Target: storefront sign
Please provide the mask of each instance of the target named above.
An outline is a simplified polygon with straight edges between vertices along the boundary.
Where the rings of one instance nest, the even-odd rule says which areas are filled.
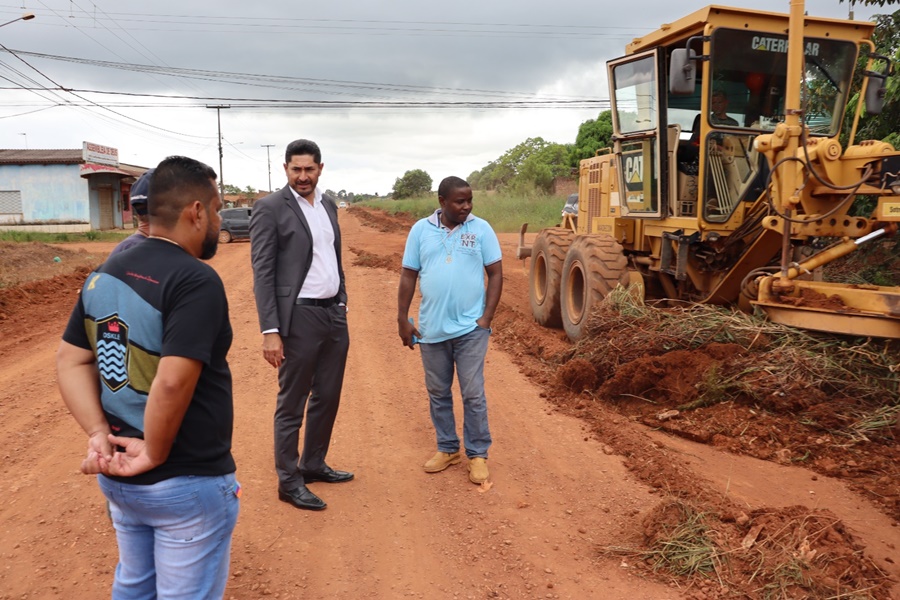
[[[91,143],[85,141],[83,144],[83,160],[86,162],[110,165],[118,166],[119,162],[117,149]]]

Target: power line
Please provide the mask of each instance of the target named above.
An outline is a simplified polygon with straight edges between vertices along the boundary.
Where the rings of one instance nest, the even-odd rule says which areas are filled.
[[[101,26],[123,44],[131,48],[138,54],[151,62],[168,66],[161,58],[148,48],[132,35],[115,19],[109,18],[113,25],[128,35],[124,38],[101,22]],[[87,11],[82,8],[73,0],[70,0],[74,6],[75,6],[86,15],[88,15]],[[143,52],[132,43],[132,40],[145,49],[150,56]],[[189,86],[195,90],[200,91],[198,87],[189,82]],[[96,14],[92,19],[96,22],[103,20],[96,19]],[[98,10],[97,6],[94,2],[94,11]],[[108,16],[102,9],[99,9],[101,13]]]
[[[240,150],[236,145],[244,142],[233,143],[226,138],[223,138],[223,140],[230,148],[235,153],[240,155],[249,160],[256,161],[260,161],[261,159],[251,156]]]
[[[320,88],[328,87],[370,91],[386,91],[398,93],[410,93],[491,97],[520,98],[533,98],[533,94],[525,92],[478,89],[474,88],[458,88],[332,79],[311,78],[209,70],[124,63],[17,50],[13,50],[16,54],[35,58],[67,62],[142,73],[153,73],[180,77],[195,78],[227,83],[249,85],[244,82],[259,82],[261,87],[271,87],[284,90],[275,85],[267,86],[261,84],[280,83],[309,86],[321,93],[338,94]],[[555,95],[546,99],[574,99],[570,96]]]
[[[607,99],[562,100],[516,100],[480,101],[345,101],[280,99],[188,96],[177,96],[145,93],[123,92],[89,89],[58,88],[64,91],[86,94],[95,94],[119,96],[189,100],[201,102],[222,101],[231,103],[229,108],[271,108],[275,109],[304,108],[468,108],[583,108],[608,107],[611,102]],[[201,104],[163,103],[108,103],[109,106],[136,108],[188,108],[201,106]],[[97,104],[88,100],[91,105]]]
[[[0,45],[0,51],[7,51],[56,87],[46,86],[2,63],[26,83],[2,77],[19,88],[30,91],[49,104],[35,109],[42,110],[63,106],[81,110],[112,123],[143,127],[155,135],[161,133],[204,140],[215,139],[209,136],[193,136],[154,125],[118,112],[113,108],[198,108],[200,102],[229,103],[236,109],[263,111],[271,110],[300,109],[307,111],[366,110],[403,114],[408,110],[436,113],[455,110],[481,112],[498,109],[513,110],[556,109],[605,109],[610,105],[608,100],[557,95],[541,97],[525,92],[399,84],[376,82],[291,77],[181,68],[165,66],[94,60],[12,50]],[[231,98],[218,96],[145,94],[69,88],[58,83],[25,60],[23,56],[122,70],[131,72],[229,84],[331,95],[362,96],[366,100],[285,100],[265,98]],[[624,28],[568,25],[548,25],[335,19],[269,19],[279,26],[287,23],[297,31],[312,21],[325,28],[327,23],[367,25],[366,31],[394,32],[399,29],[393,25],[426,25],[409,30],[455,35],[472,34],[502,34],[496,28],[535,29],[529,32],[517,31],[516,35],[539,37],[558,34],[559,28],[592,32],[593,36]],[[126,31],[121,22],[154,22],[146,19],[130,19],[128,13],[108,13],[101,10],[102,16],[92,15],[73,0],[79,12],[66,17],[47,7],[60,21],[74,28],[113,55],[121,58],[117,53],[83,30],[85,19],[90,18],[96,28],[101,28],[144,57],[149,57],[111,29]],[[211,22],[230,27],[235,17],[159,15],[130,15],[147,17],[176,19],[177,25],[192,24],[187,19],[203,19],[197,25]],[[163,100],[157,103],[97,102],[81,94],[97,94]],[[266,27],[267,19],[258,17],[239,17],[241,26]],[[441,100],[414,101],[398,99],[405,95],[425,97],[440,96]],[[471,27],[494,27],[492,31],[473,31]],[[472,98],[458,101],[442,99],[446,97]],[[150,30],[143,27],[131,27],[132,31]],[[462,25],[471,29],[446,29]]]
[[[67,100],[41,84],[29,76],[8,64],[4,62],[0,61],[0,65],[19,77],[23,80],[36,87],[30,87],[5,76],[0,76],[0,78],[8,81],[16,87],[12,89],[22,89],[28,91],[49,102],[53,102],[53,100],[41,94],[40,92],[48,92],[59,99],[63,105]]]
[[[0,49],[9,53],[37,73],[55,85],[57,90],[67,92],[92,106],[111,113],[126,120],[135,122],[147,127],[180,136],[207,139],[207,136],[196,136],[180,132],[169,130],[159,126],[153,125],[123,114],[78,95],[75,91],[65,88],[48,76],[22,58],[14,51],[1,44]],[[40,86],[43,90],[56,92],[50,88]],[[37,82],[29,78],[30,81]]]
[[[117,56],[125,61],[124,57],[119,56],[114,49],[110,48],[80,28],[74,27],[79,33],[86,37],[112,55]],[[48,6],[43,0],[39,0],[41,5],[45,7],[49,13],[58,18],[68,25],[69,19],[61,15],[55,10]],[[43,26],[52,26],[52,23],[44,22]],[[75,18],[71,15],[73,20]]]
[[[653,31],[654,27],[640,26],[531,23],[518,23],[459,21],[389,20],[365,19],[325,19],[243,16],[158,14],[154,13],[121,13],[101,11],[106,18],[115,22],[187,25],[197,25],[208,28],[239,27],[241,33],[247,33],[247,28],[273,27],[278,30],[314,32],[319,29],[332,34],[334,29],[347,30],[352,33],[383,32],[387,35],[407,32],[481,34],[498,35],[511,34],[535,36],[576,34],[594,37],[612,35],[606,32],[621,32],[618,36],[625,36],[628,32]],[[87,16],[83,17],[72,14],[68,20],[88,19],[95,23],[103,21],[79,8]],[[41,2],[49,11],[60,15]],[[151,31],[147,27],[141,31]],[[459,28],[482,28],[478,29],[463,29]],[[499,29],[482,29],[490,27]]]
[[[392,30],[340,28],[330,29],[320,27],[304,29],[296,28],[288,28],[276,25],[253,33],[270,36],[277,34],[289,36],[350,36],[357,37],[361,36],[392,37],[403,35],[410,37],[482,37],[512,39],[577,40],[581,41],[601,39],[630,41],[637,37],[641,37],[640,33],[604,34],[536,32],[511,32],[484,30],[471,30],[400,29]],[[248,35],[248,24],[234,24],[232,29],[210,28],[206,29],[186,28],[163,28],[141,27],[139,31],[150,33],[185,33],[198,34],[202,33]],[[65,26],[46,23],[47,27],[63,27]]]
[[[0,119],[3,119],[16,117],[23,116],[34,113],[39,112],[53,108],[60,105],[53,105],[21,113],[11,115],[1,116],[0,115]]]

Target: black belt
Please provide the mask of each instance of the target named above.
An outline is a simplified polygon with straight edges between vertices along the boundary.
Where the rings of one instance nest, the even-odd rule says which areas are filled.
[[[323,299],[301,298],[297,298],[295,301],[295,305],[324,307],[330,307],[339,303],[337,295],[335,297]]]

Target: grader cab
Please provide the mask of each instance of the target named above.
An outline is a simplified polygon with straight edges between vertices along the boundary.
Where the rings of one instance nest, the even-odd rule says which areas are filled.
[[[853,140],[863,103],[871,114],[880,111],[890,61],[873,53],[873,23],[806,17],[802,0],[792,0],[790,15],[718,6],[708,6],[629,44],[625,56],[607,62],[613,122],[613,146],[581,162],[577,214],[564,214],[560,226],[541,230],[530,247],[523,242],[527,224],[521,229],[518,258],[531,257],[530,292],[533,315],[544,326],[563,326],[571,339],[581,338],[591,309],[616,286],[623,285],[648,298],[761,307],[771,320],[800,327],[847,334],[900,338],[900,288],[829,283],[810,277],[816,268],[871,242],[896,233],[900,219],[900,153],[884,142]],[[848,101],[856,91],[866,100],[858,103],[847,149],[838,142]],[[851,216],[850,209],[857,194],[877,197],[877,209],[869,216]],[[839,240],[803,261],[796,250],[815,239]],[[858,57],[867,57],[860,91],[852,88]]]

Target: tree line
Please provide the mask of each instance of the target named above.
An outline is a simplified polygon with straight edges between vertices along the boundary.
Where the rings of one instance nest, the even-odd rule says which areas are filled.
[[[484,190],[501,190],[525,193],[533,191],[550,192],[554,181],[558,176],[575,176],[580,160],[594,155],[595,150],[609,145],[612,132],[611,112],[607,110],[601,113],[597,119],[590,119],[581,124],[574,144],[563,144],[548,142],[540,137],[529,138],[512,148],[480,170],[472,172],[466,181],[475,189]],[[412,169],[396,179],[392,192],[392,198],[399,199],[430,193],[433,181],[429,174],[420,169]]]
[[[522,193],[533,191],[549,193],[556,177],[576,176],[580,161],[593,155],[597,149],[609,146],[612,133],[611,111],[600,112],[597,118],[585,121],[579,127],[574,144],[563,144],[548,142],[540,137],[528,138],[479,170],[470,174],[468,181],[475,189],[490,190],[505,190]]]

